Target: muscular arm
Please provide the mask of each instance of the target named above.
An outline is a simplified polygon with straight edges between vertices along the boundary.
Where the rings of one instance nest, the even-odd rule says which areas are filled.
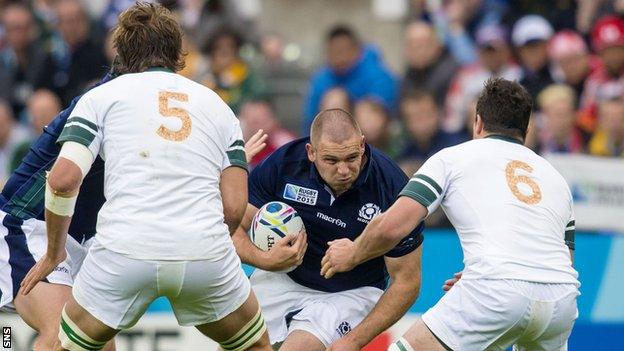
[[[82,180],[82,170],[73,162],[62,157],[57,160],[48,176],[48,185],[59,197],[66,198],[77,196]],[[47,255],[51,259],[61,260],[60,257],[64,257],[66,238],[71,220],[71,216],[63,216],[55,213],[46,208],[45,213],[45,217],[48,241]]]
[[[390,327],[402,317],[414,302],[418,296],[421,284],[421,268],[422,246],[409,254],[402,257],[396,258],[385,257],[385,263],[391,279],[390,285],[372,310],[360,324],[344,337],[360,347],[361,348],[367,344],[375,337]]]
[[[407,197],[400,197],[387,211],[373,219],[365,229],[363,233],[355,241],[354,264],[357,265],[384,254],[392,249],[416,227],[427,215],[427,210],[424,206],[412,199]]]
[[[243,263],[251,265],[266,270],[266,267],[263,267],[262,262],[264,261],[262,256],[265,252],[256,247],[251,241],[247,233],[249,231],[253,218],[259,209],[250,204],[247,204],[245,213],[239,226],[235,231],[232,237],[237,253]]]
[[[233,235],[238,227],[245,213],[247,202],[247,172],[245,169],[238,167],[228,167],[221,173],[220,188],[224,213],[224,220],[228,227],[231,235]]]

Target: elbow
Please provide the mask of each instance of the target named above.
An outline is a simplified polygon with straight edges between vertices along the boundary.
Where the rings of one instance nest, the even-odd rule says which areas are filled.
[[[77,192],[80,186],[82,181],[81,176],[72,172],[56,172],[53,170],[48,177],[48,183],[50,187],[55,193],[60,194],[65,194],[70,195]]]
[[[224,210],[224,220],[230,229],[230,231],[233,235],[235,229],[239,227],[242,221],[245,211],[245,206],[241,206],[237,207],[229,207],[231,208],[225,207]]]

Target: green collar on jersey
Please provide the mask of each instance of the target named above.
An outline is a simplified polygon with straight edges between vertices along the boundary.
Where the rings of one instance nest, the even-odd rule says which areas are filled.
[[[164,67],[151,67],[146,70],[146,71],[151,72],[157,71],[162,72],[174,73],[171,69]]]
[[[488,135],[484,138],[488,138],[497,139],[514,143],[518,144],[523,145],[523,142],[515,138],[498,134],[491,134],[489,135]]]

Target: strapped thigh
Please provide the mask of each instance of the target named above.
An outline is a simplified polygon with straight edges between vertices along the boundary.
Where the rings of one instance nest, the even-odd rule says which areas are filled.
[[[255,316],[231,338],[219,344],[226,351],[242,351],[247,349],[262,337],[266,330],[266,325],[261,313],[260,307]]]
[[[94,340],[84,333],[68,316],[64,307],[63,309],[61,319],[61,325],[59,329],[59,338],[64,349],[71,351],[96,351],[100,350],[105,346],[106,342],[102,342]]]

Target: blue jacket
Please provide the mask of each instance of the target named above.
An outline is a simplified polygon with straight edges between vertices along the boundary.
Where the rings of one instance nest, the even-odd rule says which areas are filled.
[[[325,93],[333,87],[342,87],[348,92],[350,99],[354,102],[363,98],[372,97],[382,102],[389,111],[393,111],[397,103],[398,85],[397,81],[391,72],[383,63],[380,52],[375,47],[368,45],[363,47],[362,55],[355,65],[345,73],[339,74],[326,65],[319,69],[312,77],[307,100],[305,104],[304,118],[301,135],[308,136],[313,117],[319,112],[319,105]]]

